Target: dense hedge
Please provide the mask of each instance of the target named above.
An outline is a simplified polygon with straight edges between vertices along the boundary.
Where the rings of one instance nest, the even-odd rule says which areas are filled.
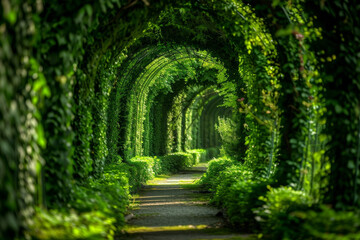
[[[144,184],[149,180],[155,177],[156,174],[161,174],[162,172],[162,167],[163,169],[162,163],[160,159],[156,157],[133,157],[126,165],[127,170],[129,173],[129,180],[130,184],[131,192],[135,192],[139,190],[142,186]]]
[[[179,171],[179,170],[188,168],[198,163],[197,161],[198,159],[192,154],[190,153],[179,152],[175,153],[172,153],[162,157],[161,159],[163,167],[163,171],[172,173],[175,172]]]
[[[136,193],[149,180],[153,179],[156,175],[173,173],[190,167],[200,162],[200,160],[206,161],[206,155],[207,151],[203,149],[197,149],[193,150],[188,150],[192,153],[179,152],[160,157],[135,157],[126,162],[119,161],[106,166],[100,178],[91,178],[80,185],[75,185],[73,190],[72,199],[68,204],[70,211],[66,211],[37,209],[36,216],[34,221],[26,235],[40,239],[112,239],[125,223],[124,218],[127,212],[131,195],[129,193]]]
[[[135,192],[139,190],[143,184],[157,175],[174,173],[188,168],[201,162],[205,162],[211,159],[208,157],[213,155],[214,149],[193,149],[186,152],[182,152],[172,153],[164,156],[158,157],[133,157],[123,166],[129,174],[129,180],[130,188],[131,192]]]
[[[118,162],[106,166],[100,178],[96,179],[90,179],[80,185],[75,185],[73,189],[72,198],[68,205],[69,210],[51,210],[47,211],[40,208],[36,214],[34,223],[30,226],[30,230],[25,234],[38,239],[109,239],[113,239],[115,232],[125,224],[124,216],[126,213],[130,198],[129,188],[133,187],[129,184],[129,179],[131,175],[124,163]]]
[[[258,198],[265,193],[267,189],[266,187],[268,183],[259,179],[256,179],[252,172],[244,165],[228,158],[223,157],[217,159],[211,160],[207,171],[201,179],[202,186],[211,191],[212,195],[211,202],[217,206],[224,209],[225,213],[231,224],[235,226],[242,231],[246,231],[248,229],[258,229],[258,224],[255,220],[255,216],[251,209],[262,206],[262,202]]]
[[[211,202],[224,210],[225,215],[233,227],[241,231],[251,231],[258,233],[258,237],[268,239],[338,239],[356,239],[360,237],[360,211],[337,211],[328,206],[321,205],[307,193],[288,187],[271,187],[276,185],[272,179],[262,179],[257,177],[244,165],[224,157],[209,161],[209,168],[202,178],[200,182],[203,187],[211,191]]]

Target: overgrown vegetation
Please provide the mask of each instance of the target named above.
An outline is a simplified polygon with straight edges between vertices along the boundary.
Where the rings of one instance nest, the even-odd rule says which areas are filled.
[[[144,1],[112,0],[79,1],[3,0],[0,9],[0,198],[0,239],[21,239],[30,235],[42,238],[68,236],[74,238],[113,238],[115,225],[121,227],[130,193],[136,191],[156,174],[172,172],[204,160],[219,157],[211,163],[202,183],[213,193],[213,203],[225,209],[232,224],[242,228],[262,231],[263,236],[277,238],[357,238],[360,185],[360,20],[358,15],[360,4],[355,1],[274,0],[270,1],[250,0],[170,0]],[[72,221],[77,230],[71,230]],[[323,221],[327,217],[335,221]]]
[[[26,237],[32,237],[36,239],[114,239],[114,236],[119,233],[125,223],[124,217],[127,213],[130,199],[130,193],[136,193],[147,181],[152,179],[157,175],[173,173],[183,170],[199,163],[201,158],[206,161],[207,150],[201,149],[190,150],[191,153],[180,152],[167,155],[159,158],[155,157],[134,157],[127,164],[120,161],[107,165],[103,172],[102,177],[95,179],[91,179],[79,185],[74,185],[72,199],[67,206],[69,210],[46,210],[38,208],[36,212],[34,221],[30,228],[26,233]]]
[[[295,190],[290,187],[278,187],[274,179],[260,179],[250,171],[243,163],[239,163],[224,157],[209,161],[209,167],[207,171],[200,181],[202,187],[212,192],[211,202],[216,206],[223,209],[226,217],[234,228],[247,233],[249,229],[258,234],[258,238],[273,239],[355,239],[360,236],[359,225],[359,212],[350,210],[344,211],[337,211],[330,207],[319,203],[307,193],[303,191]]]

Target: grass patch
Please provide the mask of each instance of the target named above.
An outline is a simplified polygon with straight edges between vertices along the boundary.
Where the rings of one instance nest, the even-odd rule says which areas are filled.
[[[130,202],[127,208],[127,214],[128,214],[134,210],[139,209],[139,201],[136,200],[139,198],[139,194],[133,194],[131,200],[130,198]]]
[[[181,225],[179,226],[167,226],[155,227],[135,226],[126,226],[124,229],[125,232],[130,234],[139,233],[159,232],[178,231],[200,230],[206,229],[209,226],[205,225]]]
[[[212,238],[212,240],[242,240],[246,239],[249,240],[258,239],[257,237],[251,236],[242,236],[240,237],[235,237],[227,238],[229,237],[223,238]],[[197,240],[210,240],[208,239],[194,239]]]
[[[157,175],[156,177],[152,179],[147,181],[146,184],[149,185],[159,185],[159,182],[166,179],[170,177],[170,175],[160,174],[162,175]]]

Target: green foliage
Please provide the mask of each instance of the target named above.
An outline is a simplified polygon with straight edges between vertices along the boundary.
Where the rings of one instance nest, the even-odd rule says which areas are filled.
[[[215,181],[217,183],[215,187],[214,196],[212,200],[211,201],[217,205],[220,206],[225,206],[226,208],[227,201],[231,201],[232,199],[228,194],[231,192],[229,191],[232,186],[233,185],[240,181],[247,181],[245,180],[250,179],[253,177],[252,172],[243,165],[241,164],[236,164],[231,166],[227,167],[222,171],[221,171],[219,175]],[[236,201],[236,196],[232,196]]]
[[[256,220],[256,216],[253,211],[255,209],[261,206],[263,203],[259,198],[264,195],[267,191],[268,182],[248,179],[244,179],[236,182],[231,185],[226,196],[227,197],[223,204],[230,221],[233,225],[247,232],[247,229],[251,229],[251,231],[255,231],[259,229],[259,225]]]
[[[315,239],[357,239],[360,235],[360,228],[359,214],[358,210],[352,211],[337,211],[324,205],[313,205],[312,199],[307,195],[302,192],[293,190],[287,187],[283,187],[275,189],[270,189],[266,196],[259,198],[266,204],[254,210],[257,219],[260,223],[265,239],[302,239],[306,240]]]
[[[301,228],[302,221],[295,214],[296,211],[303,211],[309,209],[313,202],[313,200],[305,193],[301,191],[296,191],[289,187],[281,187],[279,188],[270,188],[270,190],[265,197],[259,198],[266,203],[254,211],[258,215],[257,218],[261,222],[262,228],[265,234],[268,234],[271,239],[301,239],[303,234],[305,233]]]
[[[220,102],[225,100],[220,94],[220,93],[214,89],[214,86],[205,87],[206,85],[200,89],[196,87],[190,88],[188,94],[189,98],[186,109],[186,113],[183,117],[183,123],[185,127],[185,133],[183,137],[184,147],[186,149],[218,147],[221,143],[219,134],[215,131],[215,126],[218,116],[224,116],[227,109],[218,106]],[[219,77],[211,81],[219,81]],[[220,73],[225,71],[219,71]]]
[[[199,163],[201,162],[205,162],[209,159],[206,158],[206,150],[202,149],[193,149],[191,150],[187,150],[187,152],[192,154],[194,159],[194,165]]]
[[[167,123],[168,124],[167,133],[167,144],[166,148],[168,153],[178,152],[182,150],[181,142],[182,136],[181,137],[182,131],[182,127],[184,127],[182,123],[183,113],[182,108],[182,104],[185,98],[186,98],[186,94],[182,91],[174,98],[171,110],[169,111]]]
[[[229,118],[221,118],[219,117],[218,121],[218,125],[216,125],[216,129],[219,133],[221,137],[222,143],[221,154],[229,156],[234,156],[234,158],[237,158],[238,147],[239,143],[239,138],[237,134],[237,126],[233,120]]]
[[[116,229],[125,224],[124,216],[129,202],[129,174],[126,170],[125,164],[120,162],[107,165],[100,178],[94,179],[89,179],[81,185],[73,185],[72,200],[67,204],[71,209],[70,211],[58,210],[55,209],[47,211],[42,209],[38,209],[34,222],[30,227],[30,229],[26,234],[31,236],[36,239],[113,239]]]
[[[359,56],[354,53],[359,52],[360,34],[359,27],[360,19],[356,10],[360,3],[350,2],[345,3],[337,0],[330,5],[324,8],[320,3],[310,2],[306,5],[305,11],[309,11],[309,15],[314,14],[324,16],[313,21],[314,25],[322,30],[320,38],[315,38],[311,43],[311,50],[317,49],[321,50],[314,53],[318,61],[319,69],[319,77],[324,83],[323,87],[319,91],[324,100],[324,110],[323,118],[326,119],[326,127],[323,132],[328,135],[331,140],[326,143],[327,149],[325,154],[331,167],[323,176],[328,178],[328,183],[322,190],[325,194],[325,202],[329,203],[340,209],[345,209],[350,205],[359,207],[360,203],[359,199],[360,193],[359,185],[360,147],[359,141],[360,137],[360,98],[359,100],[360,87],[357,80],[360,78]],[[343,24],[343,21],[350,18],[355,20],[348,24]],[[331,43],[333,47],[329,50],[325,45]],[[337,82],[336,79],[342,79]]]
[[[90,182],[90,186],[98,192],[101,193],[100,196],[103,195],[102,198],[107,202],[107,206],[110,210],[109,212],[112,217],[116,218],[117,224],[121,225],[124,224],[124,217],[126,209],[129,203],[129,182],[127,173],[123,170],[125,169],[124,164],[116,163],[109,165],[105,168],[104,172],[101,177],[95,180]],[[103,212],[107,212],[104,208]]]
[[[35,205],[43,200],[42,183],[39,179],[44,161],[42,150],[47,146],[47,140],[44,135],[44,129],[41,123],[41,115],[39,109],[47,101],[50,94],[47,79],[44,78],[43,69],[40,62],[33,54],[32,45],[38,34],[33,30],[36,23],[36,3],[27,1],[9,1],[1,4],[0,25],[0,107],[0,214],[0,239],[13,239],[21,237],[22,230],[32,223]]]
[[[87,102],[80,102],[76,110],[76,118],[73,124],[73,128],[77,129],[77,133],[73,141],[73,145],[75,149],[73,156],[74,164],[73,169],[74,167],[74,174],[76,179],[82,180],[88,178],[89,174],[93,171],[92,164],[92,160],[90,152],[90,143],[92,134],[92,121],[93,121],[90,110],[88,106]]]
[[[118,159],[119,146],[118,145],[120,128],[119,123],[119,117],[121,98],[121,94],[117,91],[112,91],[110,94],[109,98],[109,102],[113,102],[115,104],[110,104],[107,110],[107,127],[106,142],[108,150],[108,153],[106,161],[108,163],[113,163],[117,161]]]
[[[96,82],[97,86],[94,90],[94,100],[91,111],[93,120],[91,146],[90,145],[93,172],[92,172],[95,176],[99,177],[103,171],[105,166],[106,159],[108,155],[109,151],[107,144],[107,130],[108,126],[107,117],[108,117],[106,113],[108,105],[110,84],[112,79],[113,75],[111,71],[107,72],[107,74],[103,71],[99,73],[99,80],[100,81]],[[105,79],[101,81],[100,79]]]
[[[187,150],[187,152],[191,153],[195,156],[194,154],[196,154],[196,156],[199,160],[195,161],[198,163],[199,162],[209,162],[209,161],[214,159],[215,158],[220,154],[220,150],[217,148],[209,148],[205,149],[197,149]]]
[[[296,187],[337,208],[359,207],[360,123],[359,47],[360,37],[358,10],[360,5],[352,1],[299,1],[236,1],[178,1],[162,0],[151,2],[150,8],[148,1],[113,0],[109,1],[2,1],[0,24],[0,194],[2,201],[0,207],[0,238],[21,238],[21,231],[31,224],[35,206],[64,207],[71,201],[74,190],[79,192],[79,205],[90,206],[86,199],[94,199],[104,211],[107,204],[118,204],[122,210],[124,204],[104,192],[114,191],[116,196],[125,196],[128,184],[121,179],[117,190],[102,175],[106,165],[124,159],[123,171],[145,181],[153,174],[142,160],[131,162],[133,156],[164,154],[166,149],[170,152],[216,145],[216,136],[212,131],[214,120],[207,117],[225,115],[215,109],[218,104],[232,109],[235,124],[219,123],[219,129],[225,139],[223,152],[246,163],[219,171],[214,168],[224,180],[215,191],[217,202],[225,204],[220,198],[227,195],[226,189],[235,196],[239,192],[258,194],[256,189],[258,176],[269,177],[275,171],[276,184]],[[174,171],[198,162],[198,154],[174,153],[153,162],[153,172]],[[293,192],[289,190],[277,193],[285,201]],[[203,91],[195,86],[216,86],[216,91]],[[274,208],[274,223],[282,210]],[[95,198],[93,191],[102,192],[101,198]],[[184,140],[186,134],[189,139],[188,146]],[[159,95],[163,101],[155,101]],[[204,96],[213,93],[219,96]],[[156,137],[150,135],[154,129]],[[138,182],[129,183],[139,186]]]
[[[178,152],[176,153],[172,153],[161,157],[162,167],[162,168],[164,172],[169,172],[171,173],[179,171],[179,170],[188,168],[196,164],[196,160],[193,155],[189,153]]]
[[[208,160],[212,160],[213,158],[217,158],[219,156],[220,152],[221,151],[217,148],[207,148],[206,151],[206,159]]]
[[[128,185],[132,193],[139,191],[142,186],[149,180],[153,179],[156,175],[172,173],[175,173],[179,171],[190,167],[198,163],[200,159],[200,153],[204,153],[204,150],[198,149],[200,150],[194,150],[193,153],[188,153],[182,152],[174,153],[160,157],[135,157],[131,158],[128,162],[124,163],[120,163],[118,171],[126,172],[126,176],[128,177],[129,181]],[[127,187],[127,184],[123,185]]]
[[[321,206],[320,211],[311,211],[296,213],[296,215],[304,221],[305,221],[302,227],[303,228],[303,232],[307,232],[309,236],[307,239],[324,239],[345,240],[356,239],[360,238],[360,214],[358,210],[354,211],[335,211],[335,210],[325,206]]]
[[[55,210],[46,211],[41,209],[38,209],[35,216],[34,223],[30,226],[30,230],[26,232],[26,235],[30,236],[34,239],[42,240],[51,239],[61,240],[65,239],[74,240],[85,239],[89,240],[102,239],[106,239],[110,240],[114,239],[114,233],[116,229],[115,225],[115,219],[107,217],[107,216],[100,212],[94,211],[82,213],[78,213],[74,211],[66,212],[62,212]]]
[[[238,229],[246,230],[251,229],[253,230],[259,227],[255,219],[255,216],[252,210],[262,205],[264,203],[258,198],[267,192],[267,182],[255,179],[251,171],[247,167],[242,164],[236,163],[232,160],[225,158],[220,158],[210,161],[207,171],[201,179],[200,182],[202,186],[212,191],[213,193],[211,201],[213,203],[217,206],[225,209],[227,217],[232,225]]]
[[[100,212],[111,218],[115,218],[118,225],[124,225],[124,215],[129,202],[130,195],[129,194],[129,174],[126,170],[125,164],[119,162],[108,165],[105,169],[101,177],[97,179],[90,179],[85,186],[75,186],[73,195],[73,199],[70,203],[70,206],[78,211],[83,212],[91,211],[95,210]]]
[[[208,189],[213,190],[215,190],[218,185],[221,181],[221,179],[219,179],[219,175],[227,168],[234,165],[233,161],[225,157],[221,157],[223,158],[214,159],[210,161],[209,161],[207,170],[205,174],[202,177],[200,181],[202,185]]]
[[[142,186],[144,184],[149,180],[150,180],[155,177],[155,174],[157,174],[161,173],[159,161],[160,160],[156,157],[133,157],[128,163],[127,169],[128,169],[130,175],[129,176],[129,181],[131,188],[131,192],[135,192],[139,190]]]

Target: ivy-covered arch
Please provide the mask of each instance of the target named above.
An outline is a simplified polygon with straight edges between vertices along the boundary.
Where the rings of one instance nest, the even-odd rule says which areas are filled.
[[[215,53],[218,48],[218,59],[223,63],[227,74],[223,87],[236,90],[236,94],[225,95],[224,102],[232,102],[232,108],[242,109],[236,118],[245,128],[238,131],[243,144],[260,146],[257,150],[248,149],[239,156],[260,172],[265,168],[259,167],[271,158],[255,155],[259,152],[269,152],[267,146],[259,144],[261,140],[275,135],[280,137],[275,177],[279,185],[303,186],[303,167],[316,152],[324,157],[313,161],[311,179],[317,174],[322,178],[322,189],[318,189],[327,202],[339,207],[358,205],[359,153],[359,58],[356,54],[360,45],[357,11],[358,3],[335,1],[330,3],[319,1],[299,1],[282,3],[278,1],[159,1],[115,1],[67,2],[48,1],[44,3],[31,1],[4,1],[1,18],[1,93],[2,104],[1,167],[1,195],[6,199],[0,209],[7,219],[1,222],[6,236],[17,236],[29,223],[35,204],[41,205],[46,202],[48,206],[63,205],[71,198],[72,179],[82,180],[90,176],[100,177],[105,165],[113,161],[107,156],[117,156],[116,142],[112,143],[106,140],[112,134],[124,134],[109,131],[110,122],[116,126],[119,109],[113,109],[108,103],[118,101],[122,98],[111,90],[123,70],[127,71],[122,64],[127,58],[125,49],[130,50],[143,35],[158,31],[152,41],[171,41]],[[316,136],[323,136],[323,148],[311,150],[308,146],[317,140]],[[314,174],[316,160],[326,169]],[[127,108],[125,100],[121,108]],[[265,114],[256,112],[264,109]],[[271,142],[272,149],[277,142]]]
[[[124,100],[121,101],[127,101],[128,107],[123,109],[123,111],[132,111],[133,106],[130,104],[141,105],[147,107],[151,107],[150,105],[146,104],[148,92],[151,91],[152,97],[156,97],[157,92],[162,91],[171,91],[171,84],[172,84],[180,79],[187,82],[186,85],[190,85],[192,81],[194,81],[201,85],[201,79],[212,73],[205,73],[207,72],[201,69],[211,68],[214,63],[211,63],[211,59],[207,53],[208,60],[204,59],[205,55],[202,56],[192,50],[192,54],[190,56],[185,48],[172,49],[170,50],[161,45],[157,45],[155,51],[153,51],[153,55],[146,53],[146,58],[142,55],[137,54],[138,60],[133,60],[135,68],[131,67],[131,72],[125,72],[118,76],[123,81],[117,80],[117,87],[112,91],[123,92],[128,95],[123,95]],[[127,122],[132,122],[132,119],[139,119],[141,123],[143,117],[132,116],[131,114],[137,114],[137,111],[135,111],[121,121],[125,126]],[[139,135],[131,132],[126,135],[131,137]],[[120,101],[110,102],[118,107],[119,107]],[[138,104],[141,98],[144,104]],[[197,79],[192,80],[185,80],[194,77]],[[127,96],[133,100],[125,100]],[[124,116],[127,114],[123,112],[122,115]],[[212,78],[207,77],[207,81]],[[144,93],[146,97],[141,97]],[[138,141],[129,141],[135,143]],[[145,84],[141,82],[145,80]]]

